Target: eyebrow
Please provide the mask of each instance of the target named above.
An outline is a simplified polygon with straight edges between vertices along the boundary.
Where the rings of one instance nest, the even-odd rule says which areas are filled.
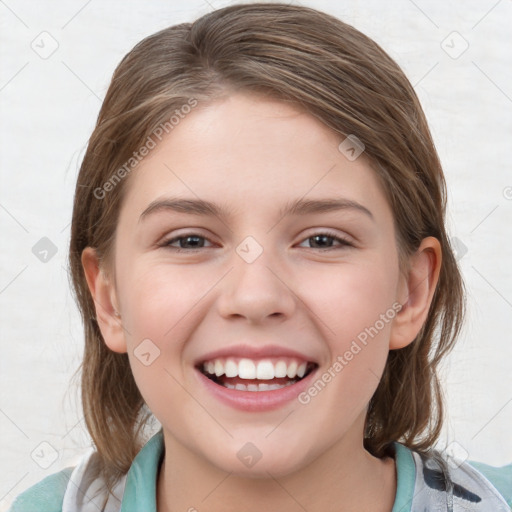
[[[139,223],[156,212],[169,211],[206,216],[210,215],[225,218],[233,214],[232,210],[227,210],[212,202],[200,199],[175,198],[169,197],[168,198],[158,199],[150,203],[148,207],[143,211],[139,218]],[[290,215],[303,215],[343,210],[349,210],[362,212],[371,219],[375,220],[371,211],[356,201],[343,198],[328,198],[324,199],[306,200],[300,199],[289,202],[282,207],[279,212],[280,218]]]

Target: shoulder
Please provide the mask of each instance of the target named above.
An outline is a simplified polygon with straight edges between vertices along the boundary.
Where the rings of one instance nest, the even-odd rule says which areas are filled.
[[[100,458],[99,454],[91,447],[76,466],[66,468],[47,477],[18,496],[7,512],[100,512],[120,512],[126,488],[128,492],[128,502],[136,501],[142,505],[138,510],[155,510],[155,494],[158,465],[164,449],[162,429],[153,438],[149,440],[136,456],[129,471],[118,478],[109,492],[102,476]]]
[[[495,467],[481,462],[468,460],[468,464],[473,467],[488,480],[503,497],[512,510],[512,463],[499,467]]]
[[[506,480],[505,468],[497,468],[484,464],[479,465],[481,469],[477,469],[470,461],[458,459],[444,453],[436,452],[435,457],[429,458],[414,453],[417,470],[416,491],[428,496],[442,511],[445,506],[451,505],[453,511],[498,512],[510,512],[510,494],[512,490],[512,482]]]
[[[72,471],[74,467],[68,467],[58,472],[51,474],[32,486],[16,497],[8,512],[61,512],[63,500]]]
[[[395,443],[398,481],[398,492],[394,510],[448,510],[454,512],[510,512],[512,508],[512,463],[501,467],[495,467],[479,462],[468,460],[461,460],[438,450],[434,450],[427,456],[414,451],[399,443]]]
[[[108,493],[104,482],[99,474],[98,455],[94,450],[90,449],[80,460],[76,466],[66,468],[47,477],[19,495],[12,504],[8,512],[88,512],[92,510],[98,511],[103,510],[110,512],[118,511],[124,487],[125,478],[121,478],[114,487],[113,494]]]

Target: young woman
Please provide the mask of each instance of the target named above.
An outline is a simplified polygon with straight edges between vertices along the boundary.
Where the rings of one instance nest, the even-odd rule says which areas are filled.
[[[57,472],[19,496],[10,510],[208,512],[279,510],[286,511],[508,511],[512,502],[512,464],[501,468],[455,459],[434,449],[443,423],[443,402],[436,368],[455,343],[464,318],[464,286],[445,228],[446,193],[443,172],[421,107],[412,86],[397,65],[376,43],[352,27],[324,13],[308,8],[275,3],[234,5],[156,33],[136,45],[117,67],[80,169],[74,203],[70,257],[74,288],[85,326],[85,351],[81,369],[84,417],[95,446],[76,467]],[[141,432],[156,417],[162,428],[148,441]]]

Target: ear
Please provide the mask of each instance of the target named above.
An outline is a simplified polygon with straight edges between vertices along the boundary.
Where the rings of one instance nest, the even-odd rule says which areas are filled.
[[[430,236],[423,239],[416,253],[411,256],[409,272],[407,276],[401,276],[399,287],[398,299],[403,306],[393,321],[389,345],[390,350],[403,348],[413,342],[426,320],[439,277],[442,258],[442,251],[438,239]]]
[[[115,286],[107,276],[101,267],[95,249],[88,247],[82,251],[81,259],[89,289],[93,298],[95,306],[97,321],[106,345],[114,352],[123,353],[127,352],[126,342],[124,334],[118,307]]]

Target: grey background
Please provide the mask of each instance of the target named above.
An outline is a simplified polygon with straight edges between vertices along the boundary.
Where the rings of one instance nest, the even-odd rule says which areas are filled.
[[[48,475],[75,463],[91,447],[81,414],[77,384],[69,382],[82,354],[82,332],[78,313],[70,293],[66,269],[66,259],[74,185],[84,149],[115,66],[137,41],[163,27],[192,19],[231,2],[201,1],[46,1],[0,0],[0,236],[0,347],[0,512],[6,510],[14,496]],[[457,348],[444,366],[443,381],[449,412],[439,447],[459,456],[498,465],[512,462],[512,391],[510,371],[512,356],[512,287],[510,226],[512,219],[511,137],[512,133],[512,0],[451,1],[397,0],[387,1],[300,1],[333,14],[375,39],[403,67],[424,106],[444,167],[449,190],[449,234],[457,239],[461,266],[468,289],[468,318]]]

